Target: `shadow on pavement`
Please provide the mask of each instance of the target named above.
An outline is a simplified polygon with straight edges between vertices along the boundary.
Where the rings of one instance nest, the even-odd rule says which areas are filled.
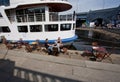
[[[2,59],[0,59],[0,82],[8,82],[11,78],[12,76],[13,78],[14,66],[15,66],[15,62],[13,61]]]
[[[10,60],[0,59],[0,82],[82,82],[84,81],[80,81],[67,78],[57,76],[48,74],[35,71],[22,68],[18,67],[15,67],[15,62]]]

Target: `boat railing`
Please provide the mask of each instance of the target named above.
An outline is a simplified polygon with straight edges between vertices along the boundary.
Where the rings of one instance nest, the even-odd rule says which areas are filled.
[[[11,23],[12,22],[16,22],[14,21],[21,22],[30,22],[41,21],[45,21],[45,14],[43,13],[37,13],[33,14],[29,14],[21,15],[16,15],[16,17],[12,16],[8,16],[8,17]]]
[[[12,22],[20,22],[18,23],[23,22],[37,22],[41,21],[41,22],[45,21],[45,13],[33,13],[35,14],[30,14],[20,15],[12,16],[8,16],[8,17],[11,23]],[[49,21],[73,21],[74,17],[73,19],[73,15],[62,15],[54,14],[50,14],[49,17]]]
[[[49,21],[72,21],[73,19],[73,15],[54,15],[56,14],[52,15],[54,14],[50,15],[49,19],[51,20]]]

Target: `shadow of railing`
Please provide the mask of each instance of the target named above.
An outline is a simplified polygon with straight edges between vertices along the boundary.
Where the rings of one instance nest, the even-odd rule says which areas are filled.
[[[62,77],[50,74],[48,74],[44,73],[31,70],[22,68],[20,67],[15,67],[15,62],[10,60],[0,59],[0,82],[82,82],[84,81],[80,81],[69,78]]]
[[[49,74],[39,72],[26,69],[18,67],[15,67],[14,72],[15,76],[14,74],[14,77],[17,82],[19,82],[21,77],[21,80],[24,80],[28,82],[82,82],[84,81],[80,81],[67,78],[57,76]]]

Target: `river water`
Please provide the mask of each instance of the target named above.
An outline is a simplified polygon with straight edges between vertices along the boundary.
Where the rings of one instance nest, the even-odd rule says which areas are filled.
[[[90,48],[91,46],[91,41],[86,40],[82,39],[77,39],[77,40],[73,42],[73,48],[74,46],[76,50],[77,50],[83,51]],[[119,54],[120,56],[120,47],[117,47],[113,45],[108,45],[104,44],[100,45],[102,44],[99,45],[104,47],[109,51],[115,54]]]
[[[82,34],[80,33],[79,35],[82,35],[82,37],[78,36],[78,38],[79,39],[77,39],[73,42],[73,46],[74,46],[76,50],[84,51],[85,49],[89,49],[91,47],[91,43],[94,41],[96,41],[100,44],[99,45],[104,47],[109,51],[115,54],[120,54],[120,45],[117,44],[113,42],[111,43],[108,41],[102,41],[99,39],[90,38],[86,37],[87,33],[86,31],[84,34]],[[78,35],[78,32],[77,34]],[[85,37],[87,38],[84,38]]]

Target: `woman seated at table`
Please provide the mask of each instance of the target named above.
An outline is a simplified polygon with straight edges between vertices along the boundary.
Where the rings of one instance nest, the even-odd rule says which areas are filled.
[[[55,41],[57,45],[58,45],[61,50],[63,47],[62,41],[60,37],[57,37],[59,38]]]
[[[92,42],[92,47],[93,51],[97,50],[99,47],[98,43],[96,42]]]
[[[58,43],[62,44],[62,41],[60,37],[58,37],[57,42]]]
[[[60,52],[60,48],[62,45],[62,44],[57,42],[56,40],[55,43],[54,42],[53,47],[58,48],[58,52]]]
[[[49,46],[48,49],[50,49],[52,54],[53,55],[57,56],[61,49],[60,46],[61,48],[61,44],[56,41],[55,42],[55,43]]]
[[[47,49],[49,55],[53,55],[52,54],[55,48],[57,48],[58,52],[60,51],[60,42],[59,44],[56,40],[54,44],[49,44],[48,42],[48,38],[46,38],[45,43],[46,44],[44,44],[46,49]]]
[[[97,42],[94,42],[92,43],[94,55],[96,56],[96,58],[101,60],[105,58],[106,56],[110,56],[110,54],[105,47],[101,46],[99,46]]]

